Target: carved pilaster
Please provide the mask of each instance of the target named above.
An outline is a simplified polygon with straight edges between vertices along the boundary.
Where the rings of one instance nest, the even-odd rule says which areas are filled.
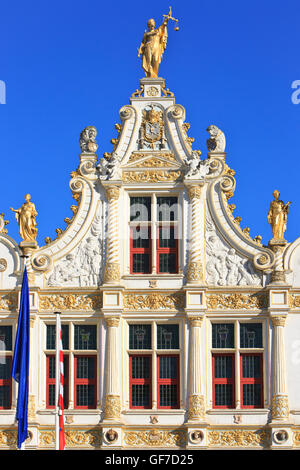
[[[201,341],[200,336],[203,317],[199,316],[189,316],[190,334],[189,361],[189,369],[190,373],[189,382],[188,421],[205,421],[205,400],[203,392],[203,386],[201,366],[201,352],[200,343]]]
[[[201,230],[200,203],[201,191],[202,187],[198,185],[196,186],[191,186],[188,190],[189,197],[191,202],[191,210],[190,247],[189,259],[188,263],[187,278],[188,283],[195,283],[203,281],[203,268],[201,260],[201,252],[200,248]]]
[[[120,279],[119,246],[119,233],[118,228],[119,224],[118,217],[119,219],[118,208],[118,200],[120,195],[120,191],[119,187],[115,186],[110,186],[106,191],[107,199],[109,204],[108,213],[108,225],[107,248],[107,253],[104,280],[105,283],[118,283]]]
[[[118,345],[118,328],[120,320],[119,316],[112,316],[105,318],[107,328],[106,345],[105,381],[105,394],[104,417],[105,420],[119,421],[120,417],[121,405],[119,383],[119,365],[118,360],[119,356]]]
[[[273,329],[273,352],[272,356],[274,361],[273,366],[273,386],[272,409],[272,420],[287,420],[289,417],[289,405],[286,378],[285,344],[284,343],[284,329],[286,318],[284,315],[271,316],[271,318]]]

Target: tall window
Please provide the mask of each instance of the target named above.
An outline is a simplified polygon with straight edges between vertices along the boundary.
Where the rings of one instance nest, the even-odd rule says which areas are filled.
[[[62,341],[64,353],[64,407],[68,408],[71,398],[76,409],[91,409],[96,408],[97,396],[97,325],[79,325],[70,323],[62,326]],[[46,346],[46,359],[47,369],[46,381],[47,397],[46,401],[48,409],[55,406],[55,354],[50,350],[55,350],[55,339],[56,325],[47,325]],[[72,396],[70,394],[72,389]]]
[[[12,387],[11,371],[12,359],[12,326],[0,326],[0,409],[11,409]]]
[[[180,399],[179,380],[180,376],[179,363],[179,324],[131,324],[129,327],[129,386],[130,408],[137,409],[151,409],[153,400],[156,401],[158,409],[174,409],[179,408]]]
[[[155,272],[158,273],[178,273],[178,198],[171,196],[159,196],[153,195],[152,197],[148,196],[142,197],[130,197],[130,272],[133,274],[137,273],[144,274]],[[154,206],[157,210],[151,210]]]
[[[237,322],[233,323],[212,323],[212,366],[213,408],[235,408],[238,401],[241,408],[263,408],[263,354],[262,323],[248,323]]]

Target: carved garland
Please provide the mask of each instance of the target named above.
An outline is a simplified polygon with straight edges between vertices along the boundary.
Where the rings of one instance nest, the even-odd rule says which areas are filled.
[[[101,443],[101,430],[83,430],[73,429],[71,430],[65,429],[65,435],[66,447],[91,447],[96,448],[100,447]],[[39,430],[39,446],[43,447],[55,446],[55,431],[49,430]]]
[[[129,294],[124,294],[124,308],[132,310],[146,309],[153,310],[165,309],[180,310],[184,308],[184,294],[180,293],[174,294],[169,294],[165,295],[157,293],[154,293],[145,295]]]
[[[232,294],[217,294],[207,295],[207,303],[208,309],[262,309],[267,308],[267,299],[266,294],[245,294],[236,293]]]
[[[18,298],[17,294],[7,294],[0,296],[0,310],[6,310],[11,311],[16,310],[16,309],[18,305]]]
[[[149,171],[139,172],[123,172],[123,176],[122,178],[124,182],[131,183],[159,182],[172,182],[176,181],[180,179],[182,175],[182,171],[169,171],[171,172],[160,170],[162,171],[150,170]]]
[[[271,432],[267,430],[263,429],[259,430],[249,430],[239,429],[233,431],[229,430],[219,431],[215,430],[209,431],[208,436],[209,445],[212,446],[237,447],[253,447],[262,446],[264,447],[270,444],[271,436]]]
[[[187,435],[185,430],[165,431],[160,430],[156,429],[141,431],[129,431],[124,433],[124,441],[127,446],[138,447],[182,447],[186,445],[187,439]]]
[[[75,310],[84,311],[92,311],[99,310],[102,306],[102,299],[100,295],[86,294],[79,295],[75,294],[56,294],[52,295],[39,295],[39,305],[41,310],[49,311],[53,311],[54,309],[71,311]]]

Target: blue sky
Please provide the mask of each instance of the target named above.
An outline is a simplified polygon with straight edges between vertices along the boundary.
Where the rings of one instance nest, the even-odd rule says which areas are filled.
[[[139,85],[139,79],[144,76],[137,53],[148,19],[153,16],[158,23],[167,11],[171,0],[154,0],[150,2],[124,1],[105,2],[94,0],[85,3],[77,0],[17,0],[2,3],[0,36],[2,45],[0,79],[6,83],[6,105],[0,104],[1,170],[1,187],[0,210],[10,222],[7,227],[11,236],[20,242],[17,223],[9,207],[20,207],[26,193],[30,193],[38,211],[38,242],[41,247],[47,235],[54,239],[56,227],[65,228],[64,218],[72,215],[70,207],[74,202],[69,186],[70,172],[78,167],[79,134],[86,125],[96,125],[98,132],[99,156],[112,150],[110,139],[117,136],[113,124],[120,122],[119,111]],[[178,33],[169,27],[168,45],[159,73],[166,81],[167,87],[175,93],[176,101],[186,107],[186,121],[192,123],[188,135],[195,138],[193,148],[202,150],[202,158],[206,157],[207,126],[214,123],[225,132],[227,141],[227,164],[236,171],[237,186],[234,197],[229,201],[236,204],[235,216],[242,216],[241,227],[250,227],[250,236],[261,234],[266,245],[272,235],[266,218],[274,188],[280,190],[282,200],[291,202],[286,239],[291,242],[300,235],[299,215],[300,211],[300,105],[292,102],[292,82],[300,79],[299,40],[300,1],[256,0],[249,2],[217,0],[210,2],[173,0],[173,16],[180,19]]]

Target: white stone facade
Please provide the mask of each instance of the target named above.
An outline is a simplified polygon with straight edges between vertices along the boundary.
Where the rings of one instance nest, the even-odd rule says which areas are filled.
[[[70,186],[75,201],[72,220],[68,220],[66,230],[58,232],[57,239],[33,250],[27,263],[30,283],[31,328],[29,420],[30,437],[25,445],[32,449],[54,449],[54,409],[47,407],[49,382],[48,357],[55,352],[47,347],[47,326],[55,324],[54,311],[61,311],[61,324],[69,326],[68,364],[68,408],[64,411],[67,448],[100,449],[147,449],[298,448],[300,440],[300,238],[284,247],[279,259],[271,248],[261,245],[259,238],[252,239],[246,229],[242,230],[229,202],[235,188],[234,172],[226,164],[225,135],[215,126],[210,126],[207,158],[201,158],[187,133],[189,126],[185,121],[185,109],[176,103],[174,95],[166,88],[164,79],[140,79],[140,88],[120,111],[121,124],[116,125],[119,135],[111,155],[99,161],[93,149],[81,151],[79,168],[72,175]],[[150,197],[153,209],[159,196],[177,197],[179,214],[173,225],[178,235],[175,273],[160,272],[156,231],[160,224],[153,210],[147,225],[152,234],[149,273],[133,273],[130,246],[130,197]],[[12,345],[15,337],[23,267],[22,250],[8,234],[0,216],[0,326],[12,327]],[[130,357],[134,354],[148,356],[151,366],[150,394],[151,406],[145,408],[132,406]],[[76,360],[82,354],[96,358],[94,381],[96,393],[94,407],[76,407]],[[253,352],[262,359],[259,382],[262,401],[259,407],[245,406],[240,365],[243,356]],[[158,357],[168,354],[177,358],[177,407],[160,407]],[[217,352],[232,358],[234,369],[232,380],[232,406],[216,406],[213,358]],[[11,383],[11,406],[0,410],[0,448],[16,448],[15,414],[17,390]],[[130,325],[151,325],[151,346],[144,351],[129,350]],[[77,325],[96,326],[96,343],[92,350],[76,349],[74,336]],[[234,337],[232,348],[213,349],[213,324],[233,325]],[[178,325],[178,344],[174,350],[158,349],[158,325]],[[260,326],[261,344],[254,349],[241,347],[240,337],[243,324]],[[12,355],[12,351],[0,351],[0,358]],[[278,281],[272,275],[278,268],[282,274]]]

